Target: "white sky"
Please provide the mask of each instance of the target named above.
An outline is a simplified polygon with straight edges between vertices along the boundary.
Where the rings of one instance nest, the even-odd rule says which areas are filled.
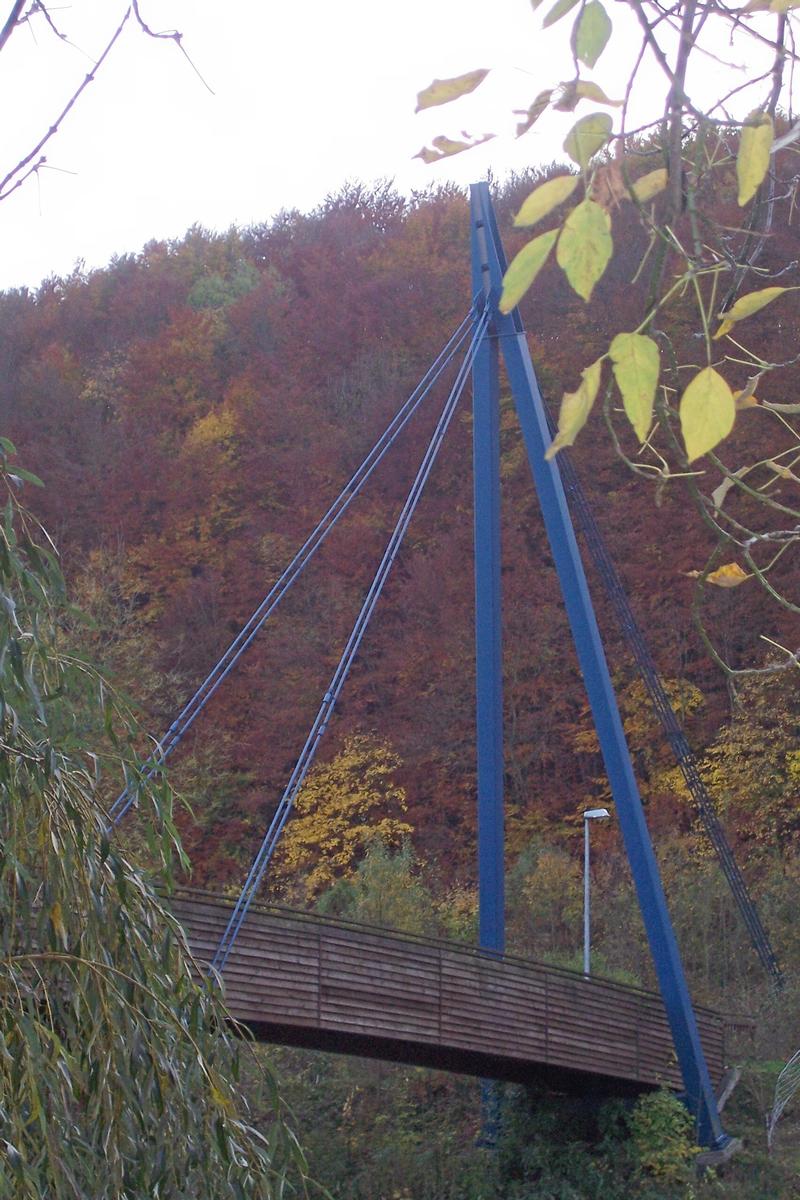
[[[0,205],[0,288],[36,284],[49,274],[67,274],[80,259],[89,267],[101,266],[115,253],[137,251],[151,238],[179,237],[195,221],[215,230],[267,220],[282,208],[310,209],[347,179],[393,178],[404,191],[452,178],[462,183],[563,156],[559,146],[575,115],[547,121],[515,141],[511,109],[526,107],[540,90],[571,76],[571,62],[566,44],[569,20],[544,34],[528,0],[406,0],[400,5],[371,0],[227,0],[141,0],[142,16],[157,30],[179,28],[190,56],[215,93],[211,96],[172,42],[153,42],[131,22],[105,65],[47,150],[49,167]],[[75,45],[61,45],[39,17],[31,28],[17,29],[2,55],[3,175],[37,141],[108,40],[126,7],[124,0],[54,0],[49,9]],[[436,77],[449,77],[477,67],[495,68],[484,86],[454,105],[414,115],[415,93]],[[506,135],[466,154],[428,168],[412,156],[438,133],[458,136],[460,129]],[[613,95],[620,72],[602,58],[594,77]],[[649,76],[660,100],[665,88],[656,71]],[[615,21],[622,5],[610,5]]]

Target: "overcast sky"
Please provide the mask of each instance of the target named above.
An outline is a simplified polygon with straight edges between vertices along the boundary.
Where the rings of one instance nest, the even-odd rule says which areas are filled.
[[[348,179],[393,178],[404,191],[448,178],[464,182],[556,156],[564,132],[545,136],[535,130],[515,142],[510,108],[526,106],[540,89],[570,73],[553,59],[554,37],[542,37],[528,0],[406,0],[398,6],[370,0],[288,0],[278,4],[247,0],[141,0],[142,16],[157,30],[180,29],[188,53],[213,92],[212,96],[171,42],[151,42],[131,22],[103,68],[47,150],[48,167],[0,206],[0,288],[35,284],[50,273],[67,274],[80,259],[89,267],[103,265],[113,254],[137,250],[151,238],[178,237],[195,221],[214,229],[266,220],[284,207],[311,208]],[[40,19],[16,31],[3,53],[0,94],[4,115],[3,174],[20,159],[48,126],[108,40],[126,7],[122,0],[55,0],[51,14],[75,45],[62,45]],[[414,116],[415,94],[432,80],[482,66],[497,68],[477,94],[454,105]],[[441,165],[426,167],[412,156],[437,133],[458,134],[463,127],[471,133],[504,132],[509,136]]]
[[[177,29],[207,88],[172,41],[151,41],[130,21],[107,61],[47,150],[48,166],[0,205],[0,288],[36,284],[49,274],[68,274],[79,261],[89,268],[103,265],[115,254],[138,250],[150,239],[180,237],[194,222],[218,230],[267,220],[283,208],[310,209],[347,180],[391,178],[404,192],[451,178],[461,183],[562,157],[561,142],[575,115],[549,116],[521,139],[514,139],[512,108],[526,108],[539,91],[572,75],[567,36],[570,18],[554,30],[541,32],[542,7],[535,15],[529,0],[409,0],[397,5],[371,0],[226,0],[140,0],[142,16],[155,30]],[[55,0],[47,6],[71,44],[58,40],[40,15],[13,35],[2,54],[3,174],[28,152],[53,120],[107,43],[127,6],[126,0]],[[494,68],[481,89],[453,105],[414,115],[416,93],[435,77],[453,76],[478,67]],[[458,136],[461,130],[502,135],[483,147],[431,167],[412,157],[438,133]],[[616,35],[593,76],[613,96],[621,88],[620,47]],[[662,101],[665,84],[653,68],[642,74],[643,99]],[[624,5],[609,6],[616,25],[627,16]],[[714,73],[714,62],[700,59],[700,71]],[[10,8],[10,0],[0,0],[0,13]]]

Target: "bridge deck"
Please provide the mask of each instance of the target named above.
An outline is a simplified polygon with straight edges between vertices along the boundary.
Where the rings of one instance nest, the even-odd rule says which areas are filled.
[[[509,956],[495,957],[468,946],[322,919],[277,908],[252,906],[225,970],[226,1000],[233,1016],[251,1029],[259,1040],[369,1056],[483,1076],[527,1082],[537,1080],[565,1089],[630,1093],[661,1084],[682,1087],[661,997],[636,988]],[[233,903],[208,893],[186,890],[171,898],[172,909],[187,931],[190,948],[199,963],[211,960]],[[725,1068],[725,1024],[722,1015],[700,1007],[697,1017],[712,1079],[716,1085]]]

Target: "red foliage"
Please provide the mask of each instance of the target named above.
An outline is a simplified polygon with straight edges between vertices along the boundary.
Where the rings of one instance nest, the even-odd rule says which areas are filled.
[[[179,244],[155,244],[100,271],[0,297],[0,422],[26,465],[47,479],[47,489],[30,498],[61,542],[69,568],[78,573],[89,550],[113,542],[124,546],[127,595],[138,615],[141,656],[178,684],[154,694],[145,718],[156,734],[170,721],[180,691],[188,694],[257,603],[469,307],[468,210],[462,195],[447,190],[407,203],[388,191],[353,188],[309,216],[288,214],[266,227],[218,238],[195,229]],[[420,849],[453,870],[471,861],[474,837],[474,770],[470,448],[466,401],[421,505],[346,690],[324,752],[332,755],[350,733],[376,731],[403,759],[403,779]],[[195,729],[187,748],[218,744],[213,791],[221,800],[187,835],[199,877],[239,875],[269,816],[340,652],[431,428],[433,408],[417,420]],[[584,718],[581,686],[515,422],[509,413],[504,421],[504,576],[507,665],[508,791],[515,809],[557,820],[584,796],[598,765],[575,750],[574,737]],[[576,463],[664,673],[692,678],[711,698],[704,719],[711,728],[722,714],[724,691],[689,626],[686,573],[704,561],[706,534],[675,493],[659,507],[612,453],[598,425],[589,425],[575,451]],[[551,264],[526,306],[533,353],[552,401],[607,344],[608,327],[636,303],[630,281],[640,248],[632,235],[587,309]],[[762,595],[752,594],[752,624],[729,622],[729,638],[746,648],[755,628],[781,632]],[[598,599],[613,663],[629,674],[602,600]],[[501,222],[532,183],[518,179],[500,198]],[[763,432],[748,412],[734,437],[743,449]],[[719,595],[721,622],[732,597]],[[136,677],[123,683],[135,695]]]

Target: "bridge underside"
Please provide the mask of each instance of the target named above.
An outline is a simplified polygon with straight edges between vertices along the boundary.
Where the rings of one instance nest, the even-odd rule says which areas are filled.
[[[605,980],[506,956],[495,956],[466,946],[321,919],[280,909],[253,906],[225,968],[225,997],[232,1016],[263,1041],[394,1061],[490,1078],[545,1085],[558,1091],[626,1095],[663,1085],[679,1090],[682,1086],[663,1005],[658,995]],[[184,891],[173,897],[170,905],[187,932],[189,946],[201,969],[210,961],[231,912],[232,901],[197,891]],[[721,1015],[702,1008],[696,1013],[713,1082],[717,1084],[725,1069],[725,1027]]]
[[[242,1023],[258,1042],[362,1057],[478,1077],[529,1085],[539,1085],[551,1091],[566,1094],[606,1096],[635,1096],[646,1090],[653,1090],[658,1085],[542,1063],[523,1062],[510,1058],[447,1046],[437,1046],[363,1034],[248,1020]]]

